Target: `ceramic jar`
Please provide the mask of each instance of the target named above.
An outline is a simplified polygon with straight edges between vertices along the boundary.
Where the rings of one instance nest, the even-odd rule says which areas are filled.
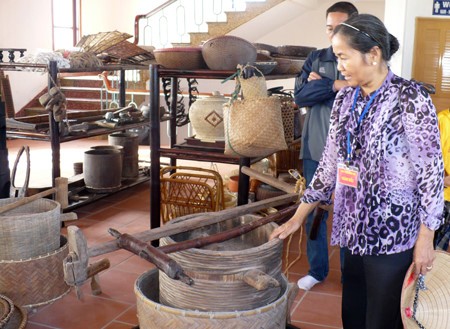
[[[214,91],[211,96],[196,100],[191,106],[189,110],[189,118],[192,126],[196,134],[196,138],[206,142],[224,141],[224,133],[223,110],[222,105],[228,102],[228,98],[224,97],[220,92]]]

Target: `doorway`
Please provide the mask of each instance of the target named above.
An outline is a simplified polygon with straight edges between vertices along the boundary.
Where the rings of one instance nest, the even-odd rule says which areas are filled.
[[[436,93],[431,96],[438,112],[444,109],[450,108],[450,19],[428,18],[417,17],[416,20],[416,28],[413,60],[412,77],[416,80],[425,82],[433,85],[436,89]]]

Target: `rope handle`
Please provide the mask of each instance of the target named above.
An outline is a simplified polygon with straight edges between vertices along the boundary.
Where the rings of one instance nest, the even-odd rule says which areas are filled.
[[[419,293],[420,291],[424,291],[428,289],[425,284],[425,276],[421,274],[419,274],[417,282],[415,289],[414,301],[413,302],[413,309],[412,318],[416,323],[420,329],[425,329],[425,327],[420,323],[416,317],[416,314],[418,306]]]
[[[236,85],[234,90],[231,95],[229,102],[230,104],[239,98],[238,97],[238,96],[241,90],[241,82],[240,84],[241,79],[244,79],[244,74],[246,69],[251,68],[253,69],[261,75],[261,77],[265,79],[264,74],[256,67],[247,63],[248,64],[244,65],[239,64],[238,63],[236,72],[222,81],[220,82],[223,83],[227,82],[233,79],[236,79]]]

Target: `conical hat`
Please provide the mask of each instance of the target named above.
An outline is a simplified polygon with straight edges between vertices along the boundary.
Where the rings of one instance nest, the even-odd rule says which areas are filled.
[[[402,290],[401,303],[401,315],[405,329],[415,329],[419,328],[436,329],[450,328],[450,254],[443,251],[436,251],[436,258],[433,263],[433,268],[425,275],[424,280],[426,290],[419,289],[417,294],[416,289],[419,279],[414,275],[413,266],[410,267],[405,277]],[[415,303],[416,295],[417,299]]]

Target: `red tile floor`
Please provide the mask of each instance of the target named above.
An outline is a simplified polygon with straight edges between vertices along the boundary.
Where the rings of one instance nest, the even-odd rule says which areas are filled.
[[[134,286],[135,280],[144,272],[150,269],[154,266],[125,250],[121,250],[103,255],[111,261],[111,268],[100,274],[100,282],[103,293],[97,297],[91,294],[89,284],[82,286],[82,299],[78,300],[73,290],[62,298],[48,305],[37,308],[29,314],[27,329],[85,329],[129,329],[137,325]],[[107,232],[108,228],[113,227],[124,233],[135,233],[149,229],[149,210],[150,206],[149,183],[145,182],[134,187],[109,196],[75,210],[79,219],[68,224],[80,227],[87,239],[89,247],[112,239]],[[308,292],[300,290],[290,311],[292,324],[302,329],[343,328],[340,318],[341,298],[339,251],[335,246],[329,249],[330,265],[330,273],[328,278]],[[51,164],[49,144],[42,142],[15,140],[9,140],[8,145],[11,168],[18,148],[22,145],[29,145],[31,150],[31,187],[49,185]],[[92,139],[61,144],[61,166],[62,176],[73,176],[73,162],[82,161],[84,151],[92,145],[108,144],[106,140]],[[301,249],[301,258],[288,272],[288,280],[294,282],[307,273],[308,268],[305,253],[305,236],[302,234]],[[289,254],[291,260],[299,255],[299,234],[297,234],[291,244]],[[141,146],[139,150],[140,159],[149,160],[149,151],[147,146]],[[238,167],[218,164],[219,171],[225,174]],[[208,163],[179,162],[183,164],[209,166]],[[23,170],[19,165],[17,185],[20,186],[20,176]],[[62,228],[62,235],[67,229]]]

